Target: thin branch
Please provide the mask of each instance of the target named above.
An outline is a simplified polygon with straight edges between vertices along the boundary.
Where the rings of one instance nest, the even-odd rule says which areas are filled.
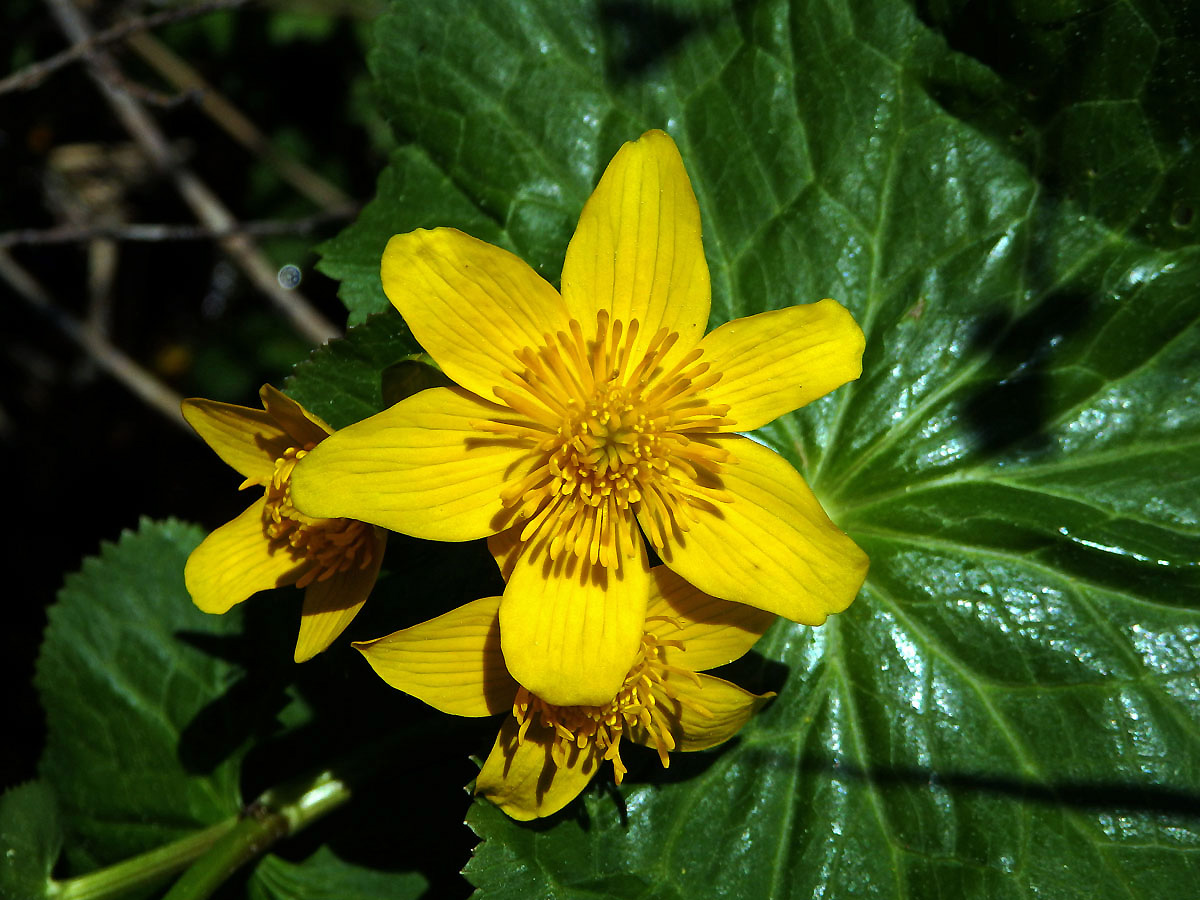
[[[103,238],[121,241],[147,242],[212,240],[243,234],[261,237],[266,236],[309,234],[322,225],[348,218],[352,212],[322,213],[291,221],[266,220],[262,221],[238,222],[232,229],[220,231],[201,225],[129,224],[64,225],[46,229],[24,229],[0,233],[0,249],[24,245],[43,245],[80,242]]]
[[[202,111],[235,140],[273,166],[281,177],[318,206],[328,211],[341,211],[353,206],[353,200],[337,187],[275,144],[226,98],[212,87],[193,67],[150,34],[140,33],[130,37],[128,44],[141,58],[186,97],[194,98]]]
[[[151,15],[134,18],[100,32],[45,60],[30,65],[0,81],[0,94],[16,90],[26,90],[37,86],[49,75],[61,68],[99,49],[123,40],[133,34],[150,29],[217,11],[245,5],[252,0],[206,0],[193,6],[177,8]]]
[[[153,120],[136,100],[112,86],[116,66],[111,57],[103,51],[95,51],[88,55],[89,72],[122,124],[156,166],[171,178],[184,199],[203,224],[214,231],[236,232],[237,221],[216,195],[188,168],[178,163],[165,137]],[[233,233],[220,239],[221,246],[230,254],[260,291],[273,301],[300,332],[316,343],[323,343],[339,334],[338,329],[316,310],[299,291],[285,289],[278,283],[276,271],[247,234]],[[69,40],[77,44],[93,37],[91,27],[82,13],[70,0],[46,0],[48,6]]]
[[[98,366],[119,381],[152,408],[189,433],[194,433],[182,417],[180,406],[183,398],[95,331],[87,327],[56,304],[42,285],[15,260],[6,250],[0,249],[0,277],[31,305],[83,349]]]
[[[169,94],[149,87],[132,80],[120,72],[114,72],[114,87],[130,95],[135,99],[148,105],[161,109],[170,109],[180,106],[193,100],[194,96],[188,93],[180,94]]]

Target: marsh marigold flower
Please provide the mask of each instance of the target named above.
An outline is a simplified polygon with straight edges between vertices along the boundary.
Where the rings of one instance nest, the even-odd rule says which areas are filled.
[[[185,400],[182,407],[184,417],[219,457],[245,477],[241,489],[262,485],[265,494],[234,520],[212,532],[191,554],[185,568],[185,584],[196,605],[204,612],[222,614],[258,591],[293,584],[306,590],[294,660],[301,662],[326,649],[358,612],[375,583],[385,547],[386,533],[374,526],[345,518],[319,519],[302,514],[292,505],[290,478],[296,463],[333,432],[330,427],[273,387],[265,384],[260,392],[263,411],[199,398]]]
[[[830,521],[799,474],[779,454],[735,432],[755,429],[860,375],[864,336],[847,311],[830,299],[731,321],[704,335],[710,311],[710,287],[696,200],[674,142],[656,130],[620,148],[586,205],[565,256],[561,295],[516,256],[451,229],[420,230],[391,238],[382,258],[382,287],[424,348],[459,387],[426,390],[332,436],[298,465],[292,485],[297,506],[313,516],[350,516],[425,539],[460,541],[513,531],[522,543],[500,606],[501,641],[508,668],[522,685],[547,701],[566,706],[604,704],[618,690],[642,644],[649,571],[643,533],[666,565],[710,595],[755,606],[810,625],[849,605],[866,575],[866,555]]]
[[[698,673],[742,657],[776,617],[753,607],[720,601],[701,592],[664,567],[655,567],[649,577],[649,601],[638,650],[618,690],[605,702],[592,706],[553,705],[517,684],[508,673],[500,647],[499,596],[478,600],[422,624],[376,640],[354,644],[386,682],[444,712],[468,717],[510,712],[476,781],[476,791],[516,819],[526,820],[555,813],[580,793],[605,760],[611,761],[618,784],[627,771],[621,756],[623,739],[655,748],[664,767],[669,765],[669,752],[709,749],[731,738],[772,694],[755,695],[723,679]]]

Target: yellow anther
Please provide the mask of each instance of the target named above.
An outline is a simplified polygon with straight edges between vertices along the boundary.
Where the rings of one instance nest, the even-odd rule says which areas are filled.
[[[290,448],[276,460],[273,475],[267,486],[262,518],[264,534],[272,543],[272,552],[287,552],[311,565],[295,584],[302,589],[315,581],[325,581],[338,572],[366,568],[371,562],[375,551],[371,526],[356,520],[340,518],[325,519],[306,516],[294,507],[291,500],[290,478],[295,465],[311,449],[312,444],[306,448]]]
[[[613,762],[615,780],[620,785],[627,770],[620,758],[620,743],[635,725],[645,730],[646,736],[657,751],[664,766],[668,765],[666,753],[676,747],[671,718],[662,711],[660,700],[670,700],[692,708],[695,704],[678,696],[667,675],[682,674],[699,680],[695,673],[669,665],[660,656],[664,646],[683,648],[683,642],[678,640],[663,641],[646,633],[635,661],[620,690],[609,704],[598,707],[573,706],[563,707],[547,703],[523,688],[519,689],[513,707],[513,714],[518,723],[518,742],[524,741],[531,726],[537,723],[552,734],[551,758],[560,766],[565,765],[572,745],[582,750],[593,744],[604,758]]]
[[[691,521],[684,508],[692,504],[709,507],[719,493],[681,492],[675,474],[694,480],[698,467],[716,476],[729,455],[708,438],[728,425],[725,407],[706,403],[701,392],[719,379],[696,348],[664,367],[679,335],[664,328],[654,335],[639,359],[632,356],[640,326],[635,319],[626,325],[602,310],[597,316],[594,337],[588,339],[582,324],[573,319],[566,330],[543,336],[544,345],[537,349],[525,347],[514,355],[521,369],[505,372],[505,383],[494,387],[494,395],[529,422],[484,424],[479,430],[522,442],[542,458],[535,474],[504,490],[502,503],[528,522],[521,531],[523,541],[538,535],[548,543],[553,557],[564,551],[613,567],[636,546],[617,540],[617,529],[633,526],[629,514],[639,514],[643,503],[661,523],[648,529],[662,533]],[[651,534],[651,542],[661,547],[661,541]]]

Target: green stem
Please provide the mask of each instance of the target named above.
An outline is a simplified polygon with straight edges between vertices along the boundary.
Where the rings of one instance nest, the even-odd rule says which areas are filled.
[[[136,890],[154,887],[180,871],[188,869],[163,900],[200,900],[209,896],[241,865],[257,857],[280,838],[293,834],[350,799],[350,789],[345,781],[327,772],[268,790],[240,816],[236,816],[171,843],[83,876],[51,883],[47,896],[52,900],[115,900]]]
[[[239,824],[236,816],[176,841],[116,864],[82,876],[52,883],[47,895],[55,900],[106,900],[119,897],[138,889],[154,886],[180,871],[202,856],[215,844]]]
[[[188,868],[162,900],[205,900],[243,864],[262,855],[275,842],[298,831],[350,800],[352,792],[391,766],[398,746],[412,746],[414,734],[423,734],[420,728],[396,731],[377,745],[362,747],[333,768],[268,790],[239,815],[165,846],[98,871],[59,882],[51,882],[48,900],[114,900],[139,888],[151,887]],[[460,720],[441,727],[439,735],[451,738],[468,726],[470,720]],[[438,752],[436,743],[416,743],[431,754]]]
[[[245,815],[185,872],[162,900],[201,900],[208,897],[243,864],[263,854],[270,846],[283,837],[293,834],[350,799],[351,791],[349,785],[330,771],[326,771],[313,778],[309,778],[269,790],[250,806]]]

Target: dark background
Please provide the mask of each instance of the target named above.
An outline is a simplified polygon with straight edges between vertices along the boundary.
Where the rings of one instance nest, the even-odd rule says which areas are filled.
[[[0,463],[9,486],[4,560],[9,575],[0,638],[0,674],[5,687],[6,740],[0,742],[0,789],[34,777],[45,728],[32,680],[46,612],[67,573],[142,517],[183,517],[212,529],[246,505],[233,490],[239,479],[196,438],[105,372],[43,311],[36,310],[6,278],[0,277],[4,324],[0,328]],[[188,62],[272,141],[359,203],[371,197],[389,145],[386,126],[371,118],[363,49],[374,8],[362,2],[252,4],[154,28],[152,35]],[[292,327],[211,238],[185,241],[117,241],[115,274],[109,290],[108,340],[174,392],[252,405],[262,382],[280,384],[293,364],[307,356],[313,342]],[[108,160],[133,153],[129,135],[106,104],[83,63],[76,60],[34,86],[0,91],[0,234],[63,225],[71,214],[99,222],[107,207],[88,207],[87,193],[96,182],[115,193],[122,223],[197,224],[169,179],[144,159],[125,169]],[[134,96],[151,98],[147,107],[182,159],[241,221],[294,222],[323,212],[278,175],[277,166],[235,142],[201,111],[197,96],[182,93],[119,43],[109,47]],[[13,261],[43,286],[58,314],[84,320],[89,311],[89,242],[42,243],[35,237],[6,248]],[[0,13],[0,76],[62,52],[69,43],[41,0],[15,0]],[[273,266],[296,265],[303,273],[299,291],[338,328],[346,319],[333,282],[314,271],[314,246],[344,226],[344,217],[330,216],[307,232],[258,241]],[[135,15],[161,13],[161,5],[80,4],[97,31]],[[63,150],[90,162],[83,171],[62,171]]]

